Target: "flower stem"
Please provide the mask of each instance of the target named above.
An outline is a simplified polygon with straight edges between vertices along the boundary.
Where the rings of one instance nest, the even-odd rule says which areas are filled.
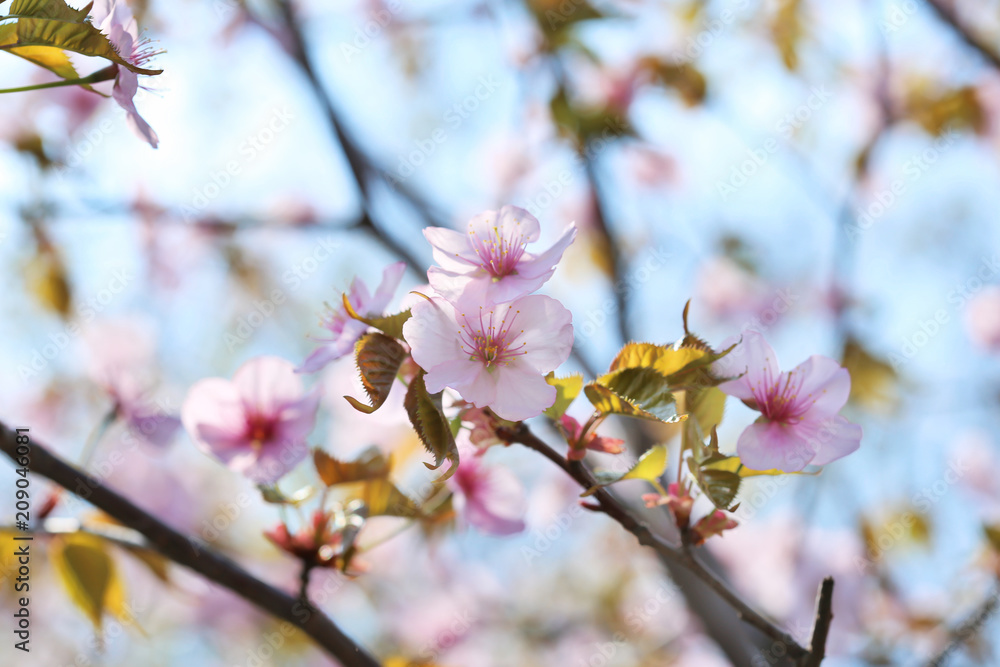
[[[69,80],[63,80],[14,88],[0,89],[0,94],[9,93],[24,92],[58,87],[78,85],[87,85],[113,79],[117,73],[117,65],[113,65],[97,71],[85,77]]]
[[[117,401],[91,432],[87,440],[81,453],[79,466],[83,469],[87,468],[95,453],[100,442],[111,426],[117,419],[119,411],[119,407]]]

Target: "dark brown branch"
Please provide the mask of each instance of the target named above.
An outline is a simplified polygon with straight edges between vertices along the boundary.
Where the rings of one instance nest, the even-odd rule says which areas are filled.
[[[995,68],[1000,69],[1000,51],[993,45],[978,35],[967,26],[963,24],[953,6],[943,0],[927,0],[927,4],[931,7],[940,19],[952,27],[962,41],[976,51]]]
[[[303,604],[300,600],[254,577],[235,563],[196,540],[176,531],[105,486],[89,474],[74,467],[48,451],[41,443],[31,441],[29,470],[47,478],[101,510],[125,526],[135,530],[146,538],[149,547],[176,563],[185,566],[213,582],[230,590],[267,613],[295,625],[345,667],[378,667],[380,663],[351,639],[326,615]],[[16,462],[16,433],[0,422],[0,450]]]
[[[606,514],[635,536],[641,545],[650,547],[664,560],[682,566],[706,584],[735,610],[741,619],[771,639],[784,645],[789,659],[801,661],[810,656],[811,652],[799,644],[787,633],[752,608],[724,582],[704,566],[693,550],[674,546],[652,532],[646,524],[640,520],[605,488],[601,488],[592,495],[598,504],[590,508]],[[583,462],[568,460],[531,432],[523,422],[517,428],[498,434],[507,441],[520,443],[537,452],[553,462],[577,482],[583,489],[590,489],[598,483]],[[815,645],[821,653],[825,646],[825,630],[818,635],[814,632]],[[828,621],[833,615],[828,613],[823,616]],[[830,593],[832,593],[832,580],[830,580]],[[822,639],[821,645],[817,640]]]
[[[825,649],[833,616],[832,609],[832,599],[834,587],[834,581],[832,577],[827,577],[821,582],[817,597],[816,618],[810,643],[809,654],[803,657],[800,663],[801,667],[819,667],[825,657]]]
[[[594,218],[595,227],[606,247],[606,255],[609,265],[613,293],[616,305],[618,332],[623,344],[632,340],[629,312],[628,288],[623,277],[623,258],[620,244],[613,234],[608,224],[604,208],[606,199],[603,194],[594,159],[586,149],[582,157],[593,198]]]
[[[301,25],[290,0],[278,0],[277,5],[281,13],[283,27],[290,39],[292,47],[292,57],[304,74],[315,97],[322,107],[335,137],[342,148],[353,179],[358,189],[362,208],[365,214],[363,227],[389,250],[403,259],[415,268],[421,265],[408,250],[389,236],[372,218],[371,194],[370,190],[372,177],[379,178],[391,183],[386,171],[377,165],[348,132],[333,99],[320,79],[310,56]],[[394,190],[404,198],[424,221],[426,225],[438,224],[428,203],[409,188],[393,186]]]

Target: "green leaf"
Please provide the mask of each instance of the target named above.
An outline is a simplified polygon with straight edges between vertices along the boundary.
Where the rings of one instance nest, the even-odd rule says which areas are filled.
[[[105,611],[120,618],[125,614],[125,599],[123,585],[113,561],[107,551],[105,543],[101,538],[84,533],[72,533],[52,539],[52,563],[72,602],[84,612],[99,632]]]
[[[270,504],[287,505],[297,506],[304,502],[313,496],[315,490],[310,486],[306,486],[289,495],[284,494],[277,485],[266,485],[262,484],[257,486],[264,501]]]
[[[685,392],[685,409],[694,419],[703,434],[710,433],[722,423],[727,395],[716,387],[707,387],[699,390],[692,390]]]
[[[1000,553],[1000,524],[986,525],[984,523],[983,528],[984,534],[990,546],[995,553]]]
[[[554,420],[561,418],[570,405],[581,392],[583,385],[583,378],[581,374],[576,374],[562,378],[556,378],[553,371],[547,375],[546,380],[549,384],[555,387],[557,391],[557,397],[555,403],[544,411],[544,414]]]
[[[17,21],[0,25],[0,50],[32,46],[54,47],[88,56],[103,58],[139,74],[148,75],[159,75],[163,70],[150,70],[137,67],[120,56],[106,36],[92,24],[45,18],[19,18]]]
[[[352,461],[342,461],[317,448],[313,450],[313,459],[315,467],[320,478],[326,486],[363,481],[388,478],[391,471],[391,458],[385,456],[377,446],[371,445],[364,450]]]
[[[365,483],[360,497],[366,505],[368,512],[368,516],[391,516],[407,518],[421,518],[423,513],[418,505],[411,499],[403,493],[388,479],[374,479]]]
[[[343,397],[356,409],[369,415],[383,405],[389,394],[400,367],[407,354],[404,348],[394,339],[382,333],[375,332],[364,335],[356,345],[356,361],[364,388],[371,403],[370,407],[349,396]]]
[[[397,339],[403,339],[402,331],[403,325],[411,315],[410,309],[392,315],[378,316],[362,316],[358,314],[350,302],[346,293],[342,297],[345,312],[351,317],[381,331],[387,335]]]
[[[729,470],[717,469],[700,466],[701,465],[692,457],[687,459],[689,468],[698,486],[717,508],[729,511],[733,501],[738,493],[741,481],[740,475]]]
[[[434,465],[424,464],[431,470],[439,469],[446,459],[451,462],[451,466],[443,475],[440,481],[450,478],[456,470],[459,458],[457,446],[448,421],[443,412],[441,404],[441,393],[428,394],[424,380],[424,373],[420,372],[411,381],[404,400],[404,405],[412,425],[424,446],[434,457]]]
[[[51,71],[62,78],[69,80],[80,78],[67,53],[61,49],[41,46],[26,46],[6,49],[10,53]],[[89,90],[93,89],[88,85],[84,85]]]
[[[650,448],[639,457],[636,462],[626,473],[622,474],[605,471],[594,474],[599,484],[592,487],[582,494],[585,497],[593,494],[599,489],[616,482],[631,479],[642,479],[659,486],[659,479],[665,471],[667,466],[667,446],[661,444]]]
[[[14,0],[7,12],[11,16],[54,19],[79,23],[83,23],[88,16],[92,7],[92,2],[81,9],[75,9],[69,6],[62,0]]]
[[[647,368],[627,368],[604,375],[595,382],[587,385],[584,390],[586,395],[597,410],[604,414],[613,414],[662,421],[668,423],[677,422],[686,419],[686,415],[677,416],[674,401],[665,378],[654,370]]]

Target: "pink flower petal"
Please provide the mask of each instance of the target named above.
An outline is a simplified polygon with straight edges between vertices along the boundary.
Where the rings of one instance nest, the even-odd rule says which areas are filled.
[[[374,295],[371,300],[367,305],[366,310],[366,315],[382,315],[385,311],[395,292],[398,287],[406,268],[405,262],[397,262],[386,267],[383,272],[382,280]]]
[[[460,386],[453,387],[463,398],[479,408],[492,407],[497,399],[497,385],[499,375],[495,369],[489,370],[481,364],[478,374],[469,382]],[[499,415],[500,413],[494,410]]]
[[[306,458],[309,453],[308,444],[303,440],[290,440],[279,443],[273,443],[263,448],[257,456],[239,471],[257,484],[268,484],[273,483],[289,472]]]
[[[520,263],[517,270],[519,275],[526,278],[549,277],[565,251],[573,242],[577,234],[576,224],[570,224],[552,247],[537,256],[529,256]]]
[[[293,363],[279,357],[269,356],[261,356],[250,360],[241,366],[234,375],[233,382],[245,402],[264,414],[275,415],[288,404],[299,400],[304,392],[302,380],[295,372]]]
[[[275,438],[280,441],[304,441],[315,425],[315,420],[320,398],[318,387],[299,399],[285,405],[277,416],[277,425]]]
[[[817,420],[831,417],[839,413],[846,403],[850,392],[851,382],[849,373],[834,360],[820,355],[814,355],[792,370],[791,383],[801,382],[795,401],[803,406],[795,411],[809,420]]]
[[[804,432],[806,438],[818,446],[817,452],[811,463],[815,465],[823,465],[844,457],[859,449],[863,433],[861,426],[851,423],[846,419],[840,416],[836,416],[830,419],[818,422],[804,422],[799,427],[800,432]]]
[[[466,359],[453,359],[434,366],[428,371],[425,377],[425,382],[428,392],[435,393],[441,391],[446,387],[464,387],[475,382],[479,374],[484,371],[483,365],[479,362],[465,358]]]
[[[528,365],[518,360],[496,370],[496,397],[490,406],[499,417],[512,421],[519,421],[540,415],[545,409],[553,405],[557,396],[556,388],[547,383],[544,377]]]
[[[543,374],[554,370],[567,360],[572,350],[573,340],[572,315],[563,305],[556,300],[542,295],[531,295],[510,303],[507,318],[514,316],[513,330],[524,330],[517,334],[513,341],[513,345],[524,345],[525,354],[519,357],[518,361],[526,364]]]
[[[713,372],[725,378],[743,374],[739,379],[720,384],[719,389],[728,394],[744,400],[754,399],[762,403],[768,387],[772,385],[780,373],[777,357],[772,348],[758,331],[748,330],[743,333],[742,339],[730,353],[712,365]],[[730,339],[722,345],[722,349],[729,347],[735,340]]]
[[[411,308],[411,316],[403,326],[403,336],[411,348],[411,353],[415,362],[423,369],[428,370],[438,365],[462,356],[458,335],[459,327],[455,318],[455,308],[442,299],[437,298],[430,300],[422,300]]]
[[[540,235],[540,226],[538,220],[527,211],[517,207],[506,205],[498,211],[486,211],[473,217],[468,224],[468,231],[471,238],[477,239],[481,242],[487,242],[498,235],[513,242],[510,244],[515,246],[536,241]]]
[[[242,398],[234,385],[229,381],[219,378],[209,378],[200,381],[191,387],[182,406],[181,417],[183,425],[199,449],[211,455],[220,455],[222,451],[238,447],[242,444],[246,428],[246,424]]]
[[[785,472],[793,472],[801,470],[814,459],[819,446],[817,442],[807,440],[806,435],[799,427],[768,421],[761,418],[742,433],[737,442],[737,452],[744,465],[755,470],[779,469]]]
[[[457,231],[440,227],[428,227],[423,230],[423,234],[432,247],[432,251],[435,261],[445,269],[456,271],[467,271],[472,268],[479,265],[479,260],[472,248],[466,235]]]
[[[475,458],[465,458],[460,464],[455,476],[449,480],[449,485],[457,495],[459,500],[459,510],[467,521],[484,532],[496,535],[507,535],[523,531],[526,525],[521,518],[525,507],[524,490],[518,479],[507,468],[497,467],[488,467]]]
[[[480,270],[472,272],[457,272],[438,267],[432,267],[428,269],[428,282],[436,293],[446,300],[454,302],[460,300],[464,297],[485,299],[485,286],[488,277],[485,271]],[[471,294],[467,295],[467,289],[473,284],[482,284],[481,290],[482,294],[478,297]]]
[[[133,99],[138,89],[138,78],[136,74],[121,66],[112,91],[112,96],[122,109],[126,111],[128,124],[136,134],[148,142],[153,149],[158,147],[158,136],[148,123],[140,116],[134,104]]]

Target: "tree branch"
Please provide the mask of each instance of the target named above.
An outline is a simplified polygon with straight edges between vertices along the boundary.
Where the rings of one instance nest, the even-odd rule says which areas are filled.
[[[750,607],[724,582],[704,566],[693,550],[672,545],[654,533],[604,487],[596,491],[593,496],[598,503],[587,507],[606,514],[635,536],[641,545],[649,547],[666,561],[682,566],[706,584],[735,610],[741,619],[771,639],[784,645],[789,658],[807,665],[818,665],[823,658],[826,635],[832,615],[829,609],[833,583],[831,578],[821,591],[816,630],[813,635],[813,650],[806,649],[773,622]],[[531,432],[527,425],[521,423],[516,428],[497,433],[506,441],[519,443],[537,452],[554,463],[586,490],[596,486],[597,482],[582,461],[569,461]],[[813,662],[801,662],[810,658]]]
[[[976,34],[961,22],[954,8],[943,0],[927,0],[927,4],[931,7],[940,19],[952,27],[962,41],[976,51],[995,68],[1000,69],[1000,53],[995,46]]]
[[[827,577],[821,582],[817,597],[817,605],[816,618],[810,644],[809,654],[803,657],[800,663],[801,667],[819,667],[825,657],[825,649],[833,616],[832,609],[832,599],[834,587],[834,581],[832,577]]]
[[[326,615],[305,605],[298,599],[256,578],[236,564],[193,538],[181,534],[103,485],[99,480],[67,463],[39,443],[32,441],[28,467],[33,472],[47,478],[95,506],[125,526],[134,529],[149,541],[149,547],[171,560],[230,590],[267,613],[295,625],[345,667],[378,667],[380,663],[350,638]],[[16,462],[16,433],[0,422],[0,450]]]
[[[940,667],[945,664],[952,654],[975,636],[986,622],[996,611],[1000,603],[1000,582],[993,590],[965,620],[948,632],[948,642],[942,650],[926,663],[927,667]]]

